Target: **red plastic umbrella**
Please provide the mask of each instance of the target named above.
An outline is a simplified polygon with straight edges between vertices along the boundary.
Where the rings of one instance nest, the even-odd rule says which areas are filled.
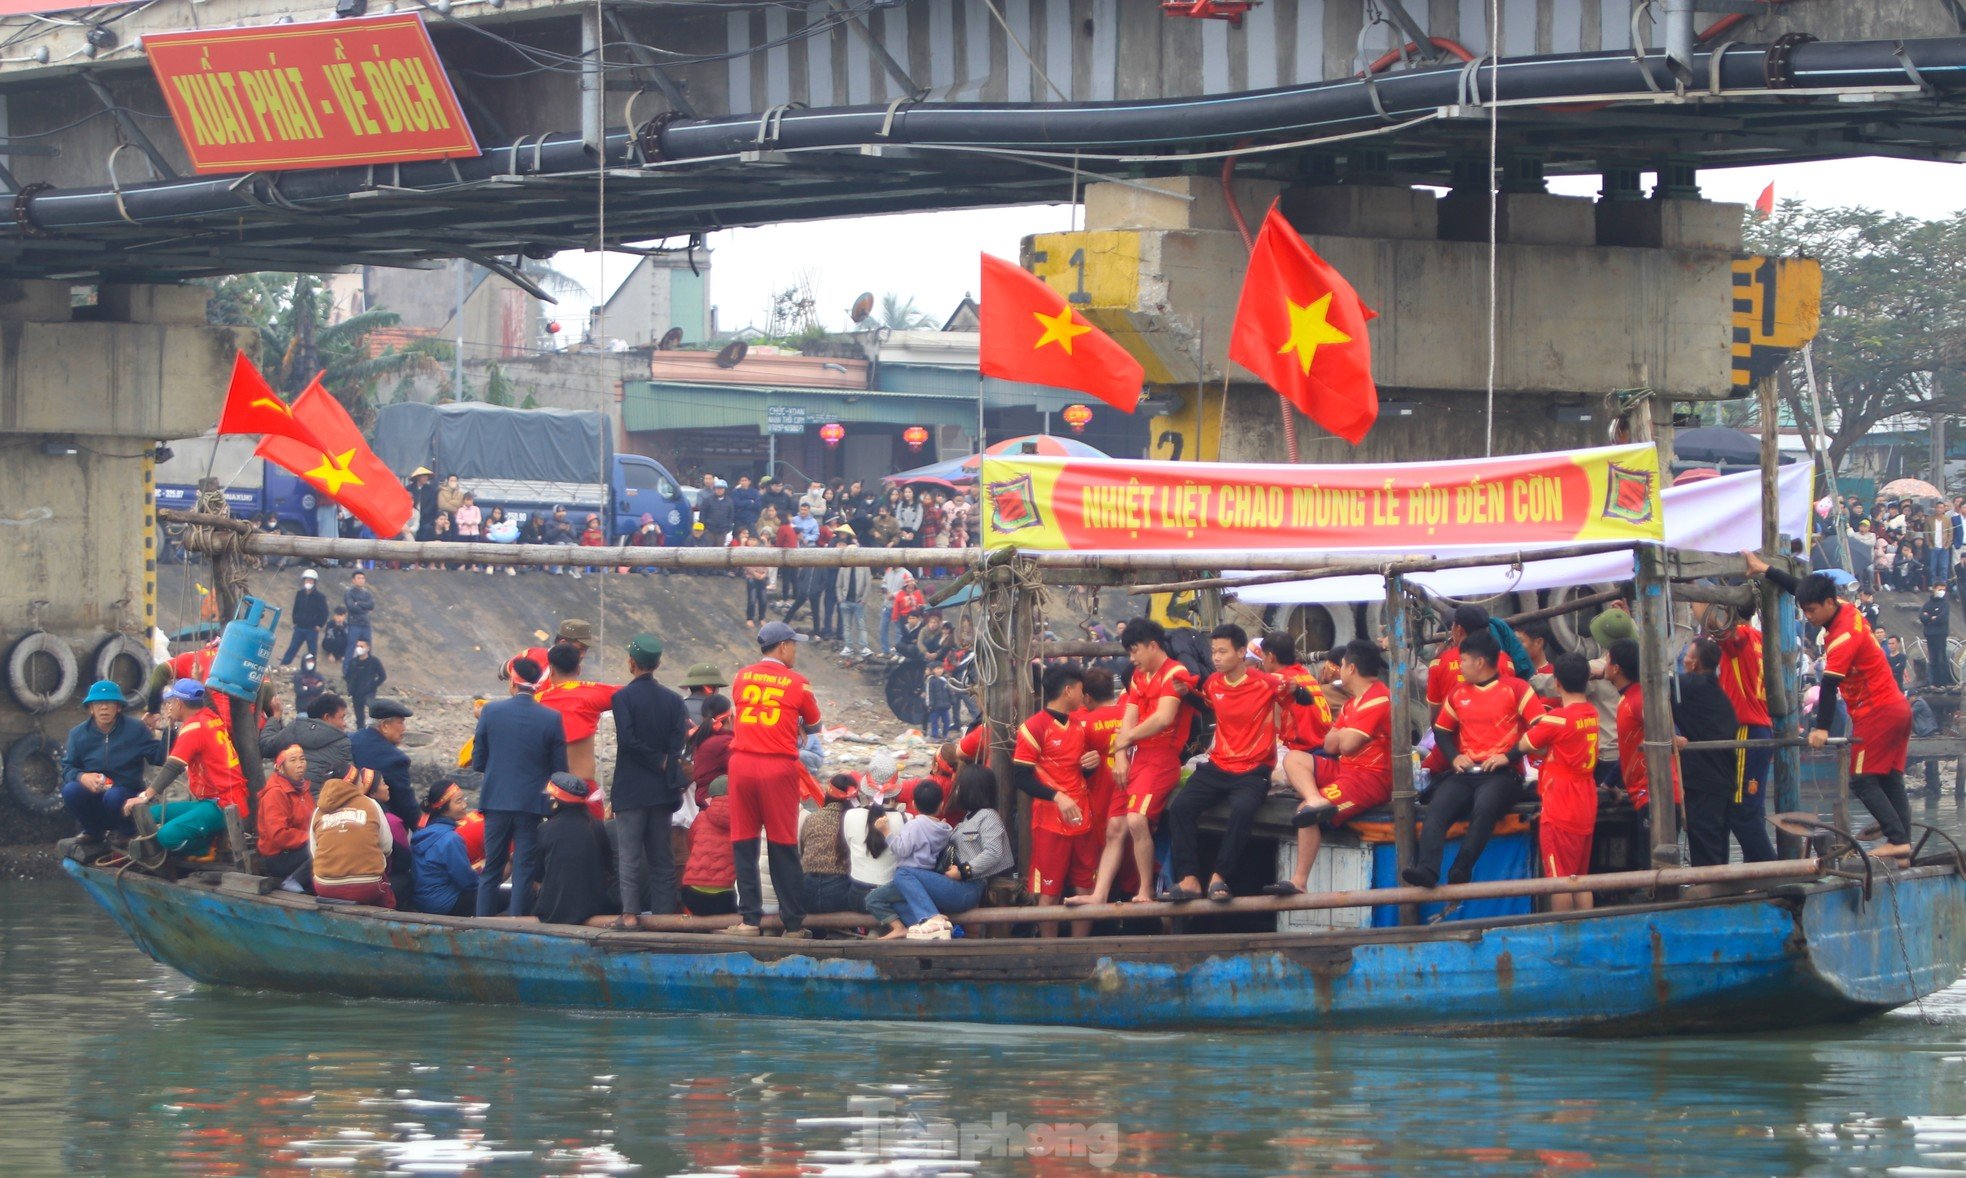
[[[989,455],[1020,455],[1026,453],[1027,444],[1031,446],[1030,452],[1041,456],[1095,458],[1105,459],[1110,456],[1090,445],[1075,439],[1050,435],[1027,435],[992,444],[984,452]],[[974,472],[980,465],[980,457],[972,455],[964,461],[964,466]]]

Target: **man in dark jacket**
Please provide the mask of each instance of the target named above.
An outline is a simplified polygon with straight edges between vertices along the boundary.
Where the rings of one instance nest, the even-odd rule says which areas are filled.
[[[578,925],[613,908],[609,885],[610,852],[606,831],[593,818],[586,803],[590,790],[587,781],[563,771],[550,777],[544,793],[552,812],[538,832],[537,844],[540,867],[540,885],[536,914],[543,923]]]
[[[384,803],[386,809],[403,820],[406,832],[415,830],[421,821],[422,811],[411,781],[409,757],[399,746],[405,734],[407,719],[413,716],[412,710],[395,699],[376,700],[371,710],[372,724],[355,732],[349,742],[353,764],[359,769],[370,769],[389,787],[389,797]]]
[[[680,760],[688,733],[688,719],[681,696],[654,679],[664,647],[654,635],[638,634],[626,647],[634,677],[615,693],[612,705],[617,741],[616,773],[607,793],[614,812],[622,914],[618,927],[639,927],[638,914],[673,915],[678,902],[678,878],[670,838],[671,820],[679,804],[682,785]]]
[[[438,497],[439,493],[433,472],[427,467],[419,466],[410,475],[410,492],[417,506],[418,523],[415,534],[416,540],[428,542],[434,539],[435,522],[439,511]],[[396,537],[382,537],[387,540]]]
[[[368,640],[353,641],[350,655],[343,667],[343,675],[348,698],[353,708],[355,725],[359,729],[367,724],[368,708],[387,678],[387,671],[382,661],[371,653]]]
[[[372,591],[368,588],[366,573],[358,571],[352,574],[349,587],[344,592],[343,607],[347,615],[346,628],[347,641],[351,650],[355,642],[373,642],[372,621],[371,616],[377,604]]]
[[[69,732],[63,759],[62,801],[81,828],[84,847],[100,850],[108,832],[128,836],[136,832],[125,812],[125,803],[144,791],[144,767],[165,762],[165,747],[156,734],[135,717],[126,714],[127,705],[123,690],[111,680],[100,680],[91,687],[84,700],[90,717]]]
[[[697,519],[704,525],[704,530],[697,538],[698,546],[719,547],[725,545],[735,525],[735,508],[724,479],[716,479],[710,494],[700,500],[697,506]]]
[[[1949,620],[1946,584],[1942,581],[1932,587],[1931,595],[1921,608],[1919,618],[1928,657],[1928,684],[1935,687],[1950,686],[1954,682],[1948,650]]]
[[[291,745],[299,745],[307,755],[306,778],[317,801],[324,782],[332,778],[343,777],[352,760],[351,739],[346,729],[349,708],[344,698],[333,693],[323,693],[310,702],[303,715],[297,716],[283,727],[262,732],[260,740],[262,750],[279,750]]]
[[[795,500],[778,479],[769,477],[765,480],[761,496],[763,506],[770,507],[775,510],[781,521],[789,520],[795,512]]]
[[[1736,750],[1682,750],[1678,755],[1684,792],[1686,827],[1692,866],[1724,865],[1728,860],[1728,808],[1739,788]],[[1672,711],[1678,742],[1732,741],[1737,738],[1738,716],[1716,677],[1722,654],[1718,643],[1702,637],[1687,646]]]
[[[329,620],[329,605],[326,597],[317,587],[318,573],[311,568],[304,571],[288,617],[293,632],[289,644],[281,661],[282,666],[289,666],[303,644],[318,659],[320,631]]]
[[[733,511],[733,521],[735,526],[754,530],[763,505],[762,495],[753,485],[750,475],[739,476],[736,487],[730,492]]]
[[[532,908],[530,893],[536,870],[538,825],[547,811],[546,782],[554,773],[565,773],[568,755],[561,714],[537,702],[532,695],[544,685],[545,669],[531,659],[520,656],[506,666],[510,698],[487,705],[480,713],[473,739],[472,768],[485,776],[478,800],[485,819],[485,857],[480,879],[477,908],[478,916],[498,915],[500,886],[509,855],[512,868],[512,895],[505,911],[512,916],[526,915]]]

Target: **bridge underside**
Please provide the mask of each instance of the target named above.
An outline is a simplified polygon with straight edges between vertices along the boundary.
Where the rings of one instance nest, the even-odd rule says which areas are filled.
[[[1495,113],[1503,190],[1537,192],[1546,174],[1606,174],[1608,194],[1636,197],[1638,171],[1659,171],[1667,195],[1691,195],[1697,168],[1877,155],[1957,162],[1966,149],[1966,37],[1917,41],[1821,42],[1780,49],[1741,45],[1701,54],[1691,77],[1675,76],[1659,54],[1599,53],[1524,59],[1501,68],[1449,64],[1295,88],[1132,103],[909,103],[692,118],[673,110],[606,135],[606,169],[577,131],[532,136],[466,161],[230,177],[176,177],[102,188],[22,184],[0,238],[0,275],[146,283],[253,269],[322,270],[352,264],[409,265],[465,256],[500,268],[515,257],[597,247],[604,225],[607,244],[665,241],[673,248],[716,228],[878,213],[1072,199],[1087,183],[1179,174],[1215,175],[1234,151],[1236,176],[1295,184],[1426,184],[1486,191],[1491,109]]]

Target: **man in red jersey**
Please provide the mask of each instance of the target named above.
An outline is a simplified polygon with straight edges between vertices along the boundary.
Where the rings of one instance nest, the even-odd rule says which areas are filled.
[[[1461,648],[1464,641],[1471,635],[1493,635],[1487,611],[1478,605],[1460,605],[1453,611],[1448,633],[1428,671],[1427,682],[1427,703],[1436,710],[1444,704],[1448,691],[1457,684],[1467,682],[1468,676],[1462,664]],[[1510,657],[1505,653],[1499,653],[1494,669],[1502,677],[1516,676],[1517,672]]]
[[[1499,674],[1500,647],[1493,635],[1485,631],[1467,634],[1458,647],[1459,672],[1465,681],[1448,688],[1435,727],[1436,745],[1453,769],[1435,782],[1427,805],[1416,862],[1402,872],[1402,879],[1413,886],[1438,886],[1447,829],[1464,818],[1468,823],[1447,883],[1468,883],[1496,822],[1522,798],[1524,786],[1516,747],[1529,723],[1543,712],[1542,704],[1523,680]]]
[[[1807,737],[1812,748],[1824,746],[1840,692],[1851,718],[1851,788],[1883,830],[1886,842],[1872,852],[1880,857],[1908,858],[1910,809],[1903,780],[1911,722],[1911,709],[1870,626],[1858,610],[1837,600],[1834,581],[1820,572],[1800,579],[1771,567],[1755,553],[1743,553],[1749,574],[1766,578],[1795,597],[1805,619],[1823,630],[1824,670],[1816,714]]]
[[[1182,701],[1195,684],[1194,675],[1170,655],[1163,626],[1147,618],[1133,618],[1124,625],[1119,639],[1135,669],[1125,695],[1121,727],[1113,742],[1111,758],[1115,790],[1124,797],[1124,813],[1109,820],[1094,891],[1081,899],[1089,903],[1101,902],[1110,894],[1129,844],[1138,882],[1134,901],[1151,902],[1155,873],[1152,828],[1179,782],[1182,752],[1193,720]]]
[[[600,716],[611,709],[618,686],[584,680],[579,676],[586,648],[579,643],[562,639],[547,651],[548,680],[535,694],[536,701],[558,713],[562,719],[567,747],[567,771],[587,782],[589,790],[586,804],[598,821],[612,816],[596,778],[594,742]]]
[[[1107,826],[1114,817],[1124,818],[1124,795],[1114,783],[1112,749],[1124,716],[1118,680],[1110,670],[1095,666],[1084,671],[1085,707],[1078,715],[1086,729],[1086,747],[1099,758],[1088,778],[1090,799],[1087,829],[1078,837],[1089,845],[1095,872],[1105,846]],[[1121,890],[1138,888],[1124,859],[1116,883]],[[1091,921],[1075,922],[1072,929],[1074,936],[1090,935]],[[1086,887],[1065,901],[1069,905],[1080,897],[1090,898],[1094,887]]]
[[[1385,657],[1371,639],[1354,639],[1341,649],[1340,684],[1349,695],[1325,739],[1326,756],[1318,758],[1316,794],[1299,807],[1292,824],[1298,827],[1298,856],[1291,879],[1266,886],[1265,893],[1275,895],[1295,895],[1304,892],[1321,843],[1322,829],[1339,827],[1389,802],[1391,795],[1391,736],[1394,711],[1390,691],[1382,681]]]
[[[248,811],[246,781],[226,723],[209,705],[209,696],[203,683],[184,677],[165,689],[162,699],[163,720],[179,725],[162,772],[154,782],[124,803],[125,814],[144,813],[148,821],[138,820],[139,836],[130,840],[129,855],[138,865],[153,870],[163,866],[170,852],[200,854],[226,826],[224,810],[233,806],[244,819]],[[153,805],[181,775],[185,778],[192,801]]]
[[[1620,750],[1626,750],[1619,761],[1621,783],[1635,811],[1637,826],[1631,845],[1631,869],[1638,870],[1650,867],[1650,791],[1649,770],[1644,752],[1645,720],[1638,643],[1633,639],[1617,639],[1605,651],[1605,678],[1620,695],[1615,724]],[[1677,759],[1673,763],[1672,789],[1675,805],[1683,804],[1684,796]]]
[[[1772,720],[1767,706],[1764,678],[1764,640],[1761,631],[1751,623],[1752,607],[1746,617],[1734,621],[1712,635],[1720,650],[1719,684],[1732,706],[1737,720],[1735,739],[1764,739],[1773,735]],[[1771,786],[1772,748],[1751,748],[1738,751],[1734,794],[1728,806],[1726,824],[1740,846],[1745,862],[1773,861],[1777,856],[1764,819],[1766,798]],[[1699,602],[1692,607],[1696,623],[1717,611]]]
[[[1032,798],[1030,806],[1030,891],[1041,903],[1056,904],[1069,886],[1083,893],[1095,883],[1100,847],[1083,836],[1094,828],[1090,818],[1091,792],[1088,776],[1099,763],[1098,755],[1087,748],[1085,725],[1077,716],[1084,703],[1083,674],[1075,665],[1048,666],[1041,681],[1045,707],[1018,726],[1013,754],[1012,779],[1017,789]],[[1056,937],[1057,924],[1040,925],[1040,936]]]
[[[1544,753],[1537,789],[1542,801],[1538,826],[1538,854],[1545,877],[1553,878],[1588,874],[1596,817],[1595,769],[1599,722],[1596,707],[1585,695],[1590,679],[1590,665],[1584,656],[1575,652],[1558,655],[1550,667],[1561,694],[1559,705],[1535,719],[1518,745],[1519,751]],[[1550,911],[1566,911],[1592,908],[1593,900],[1589,893],[1551,895]]]
[[[741,922],[725,930],[729,935],[760,936],[763,908],[758,866],[760,832],[766,840],[770,874],[787,937],[810,938],[803,926],[804,881],[797,843],[800,788],[800,745],[803,735],[817,726],[821,712],[806,680],[794,670],[798,645],[807,639],[784,622],[767,622],[757,631],[762,658],[734,675],[730,688],[735,712],[729,769],[730,834]]]
[[[1262,636],[1260,669],[1280,681],[1284,694],[1279,735],[1284,747],[1281,766],[1286,780],[1307,804],[1317,797],[1317,762],[1332,724],[1334,706],[1321,689],[1333,664],[1325,661],[1315,670],[1299,664],[1292,635],[1274,630]]]
[[[1224,800],[1230,807],[1205,894],[1210,901],[1225,902],[1234,896],[1226,877],[1233,872],[1249,839],[1257,811],[1266,799],[1276,759],[1280,684],[1275,677],[1246,666],[1248,639],[1243,627],[1223,623],[1210,633],[1211,657],[1215,671],[1200,684],[1197,695],[1215,716],[1214,740],[1207,759],[1196,767],[1169,807],[1173,887],[1158,898],[1175,902],[1202,899],[1198,846],[1201,817]]]

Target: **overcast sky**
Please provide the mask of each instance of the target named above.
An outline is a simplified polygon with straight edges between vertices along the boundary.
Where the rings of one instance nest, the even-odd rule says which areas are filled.
[[[906,294],[938,322],[978,285],[978,252],[1015,259],[1022,236],[1071,229],[1072,207],[1060,204],[958,212],[907,214],[798,223],[717,232],[708,239],[713,255],[712,295],[723,331],[764,321],[773,291],[809,279],[824,324],[843,328],[851,302],[861,292]],[[1699,175],[1705,198],[1748,204],[1772,181],[1779,199],[1800,199],[1815,205],[1861,205],[1926,218],[1944,217],[1962,206],[1961,166],[1878,159],[1712,170]],[[634,261],[627,255],[610,255],[603,264],[595,255],[562,254],[558,264],[596,289],[618,282]],[[1553,179],[1551,190],[1568,194],[1596,194],[1597,177]],[[558,312],[577,340],[586,309],[570,305]]]

